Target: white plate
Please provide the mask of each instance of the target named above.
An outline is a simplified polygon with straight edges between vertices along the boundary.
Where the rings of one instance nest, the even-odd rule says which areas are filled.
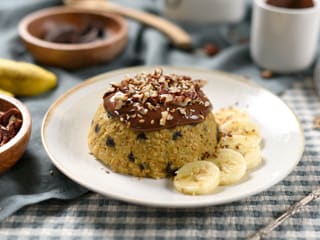
[[[120,70],[100,75],[77,86],[58,99],[51,107],[43,120],[42,131],[42,140],[45,148],[52,161],[63,173],[76,182],[91,190],[110,197],[129,202],[146,205],[166,207],[196,207],[226,203],[247,197],[265,190],[285,178],[293,169],[301,158],[304,146],[304,139],[302,130],[298,120],[294,114],[283,101],[271,93],[253,84],[249,83],[243,78],[223,73],[185,68],[163,67],[165,73],[172,73],[188,75],[195,79],[204,79],[209,80],[204,89],[216,109],[235,105],[247,111],[260,128],[264,141],[263,156],[264,162],[262,166],[250,173],[246,179],[239,184],[220,188],[215,194],[200,196],[189,196],[179,193],[174,190],[170,179],[157,180],[149,179],[139,179],[135,177],[126,176],[112,172],[90,155],[87,145],[87,135],[91,120],[98,106],[102,101],[102,97],[110,82],[118,82],[127,74],[133,75],[142,71],[152,71],[154,67],[139,67]]]

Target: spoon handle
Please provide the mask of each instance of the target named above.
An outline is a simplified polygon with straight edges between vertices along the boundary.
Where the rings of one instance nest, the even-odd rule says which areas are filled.
[[[312,201],[320,198],[320,188],[313,191],[297,202],[293,205],[288,208],[286,212],[285,212],[266,226],[262,228],[258,231],[252,235],[248,237],[248,240],[259,240],[261,239],[271,232],[277,227],[300,210],[301,210],[301,208],[305,206]]]
[[[130,18],[141,22],[147,25],[155,28],[159,30],[169,37],[175,46],[180,48],[187,49],[191,49],[192,45],[191,39],[188,33],[187,33],[182,29],[176,25],[162,18],[152,14],[145,12],[133,9],[113,3],[108,1],[100,0],[65,0],[65,4],[71,7],[101,11],[105,11],[125,16]]]

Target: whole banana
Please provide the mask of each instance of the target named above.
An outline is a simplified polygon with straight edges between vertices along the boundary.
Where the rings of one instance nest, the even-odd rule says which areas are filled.
[[[6,91],[2,89],[0,89],[0,94],[1,94],[13,97],[15,95],[13,93]]]
[[[57,77],[53,73],[42,68],[36,65],[30,63],[13,61],[13,60],[0,59],[0,89],[10,92],[15,95],[22,96],[32,96],[40,94],[45,92],[53,88],[57,85]]]

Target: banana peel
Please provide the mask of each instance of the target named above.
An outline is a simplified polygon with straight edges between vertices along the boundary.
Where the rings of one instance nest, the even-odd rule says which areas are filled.
[[[40,67],[36,65],[30,63],[24,62],[19,62],[11,60],[4,59],[0,59],[0,89],[3,89],[5,91],[10,92],[14,95],[21,96],[34,96],[48,91],[54,88],[57,84],[57,78],[55,74]]]

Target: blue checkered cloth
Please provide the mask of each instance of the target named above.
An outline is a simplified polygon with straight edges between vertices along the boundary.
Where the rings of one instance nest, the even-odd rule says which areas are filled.
[[[319,185],[320,181],[320,131],[313,128],[314,117],[320,114],[320,100],[315,94],[311,79],[304,79],[285,92],[282,97],[296,113],[302,124],[305,131],[306,145],[304,156],[292,173],[281,182],[268,190],[257,195],[229,204],[225,205],[191,209],[166,209],[140,206],[109,199],[95,193],[89,193],[75,200],[70,201],[52,200],[26,207],[7,218],[0,225],[0,239],[115,239],[243,239],[278,216],[293,203],[303,197]],[[319,202],[315,201],[287,221],[269,235],[268,239],[320,239],[320,219]]]

